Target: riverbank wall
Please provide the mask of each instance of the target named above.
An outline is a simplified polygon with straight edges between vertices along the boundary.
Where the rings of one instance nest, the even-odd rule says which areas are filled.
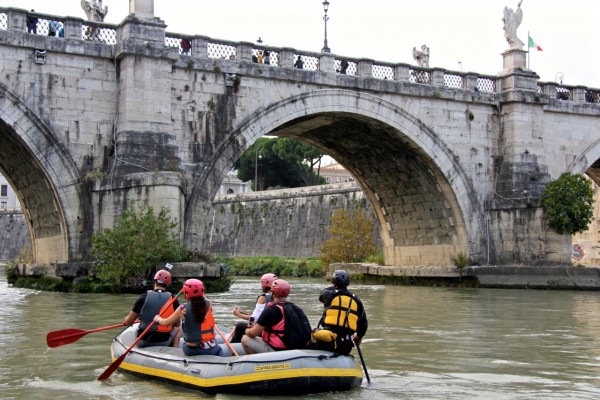
[[[315,257],[318,253],[318,247],[329,238],[327,231],[332,215],[336,209],[342,208],[347,210],[357,207],[363,210],[373,223],[373,237],[380,246],[379,225],[374,215],[373,209],[359,186],[355,183],[334,184],[288,189],[271,190],[251,193],[224,195],[215,198],[210,213],[210,225],[204,230],[203,249],[213,255],[237,257],[271,256],[280,257]]]
[[[600,267],[544,266],[473,266],[462,268],[450,266],[410,267],[382,266],[374,264],[354,263],[340,263],[330,265],[328,273],[329,278],[334,270],[343,269],[347,271],[355,282],[425,286],[461,286],[487,288],[535,289],[574,290],[600,290]]]
[[[1,210],[0,213],[0,237],[0,262],[9,262],[17,259],[24,249],[31,249],[31,241],[25,216],[21,210]]]
[[[216,196],[210,211],[210,223],[203,231],[203,251],[215,256],[247,257],[260,256],[291,257],[315,257],[318,253],[318,246],[328,239],[327,229],[333,212],[339,208],[350,209],[359,206],[373,222],[373,236],[377,244],[381,243],[378,223],[371,207],[359,186],[355,183],[341,183],[300,188],[272,190],[250,193]],[[0,216],[0,226],[7,226],[0,234],[0,261],[9,262],[15,260],[24,246],[31,248],[31,244],[24,215],[19,212],[2,212]]]

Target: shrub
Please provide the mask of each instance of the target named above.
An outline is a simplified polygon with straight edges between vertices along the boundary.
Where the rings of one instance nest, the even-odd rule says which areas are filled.
[[[379,251],[373,238],[373,223],[362,210],[356,208],[350,211],[342,208],[335,210],[331,218],[331,224],[327,231],[332,237],[319,247],[319,258],[326,269],[331,263],[340,262],[363,262],[376,255]]]
[[[452,257],[452,261],[454,265],[455,266],[460,269],[461,269],[470,265],[470,260],[468,256],[464,253],[460,251],[457,255],[453,256]]]
[[[592,187],[592,183],[582,175],[578,174],[564,173],[557,179],[550,182],[542,194],[541,203],[545,210],[545,218],[549,227],[560,234],[573,234],[586,231],[593,218],[594,196],[594,191]]]
[[[153,209],[146,202],[127,210],[115,222],[114,229],[108,229],[93,235],[92,240],[92,253],[95,257],[97,268],[96,277],[104,284],[113,285],[118,292],[122,287],[129,288],[136,288],[144,281],[152,278],[155,266],[159,262],[174,262],[181,261],[187,253],[180,240],[176,221],[170,217],[168,210],[163,207],[156,215]]]

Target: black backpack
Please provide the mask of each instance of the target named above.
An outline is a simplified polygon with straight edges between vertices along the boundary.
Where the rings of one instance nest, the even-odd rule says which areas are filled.
[[[284,336],[282,340],[288,349],[305,349],[311,339],[312,328],[308,319],[301,308],[290,302],[287,302],[283,305],[285,326],[284,331]]]

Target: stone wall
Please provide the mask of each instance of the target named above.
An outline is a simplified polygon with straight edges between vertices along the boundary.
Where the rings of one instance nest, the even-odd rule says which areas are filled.
[[[19,255],[23,247],[27,247],[30,251],[31,247],[31,242],[26,222],[23,213],[20,211],[0,211],[0,261],[7,262],[15,260]]]
[[[360,188],[354,183],[344,183],[303,188],[274,190],[216,197],[210,212],[210,225],[206,230],[205,238],[209,244],[208,248],[203,249],[214,255],[237,256],[267,256],[308,257],[317,255],[318,246],[328,238],[326,230],[335,209],[342,208],[349,209],[356,206],[363,208],[374,223],[374,237],[380,246],[379,228],[372,209]],[[0,222],[4,228],[0,234],[0,261],[11,261],[15,259],[24,245],[31,247],[26,224],[23,214],[19,212],[2,212],[0,216]]]
[[[341,208],[349,209],[358,206],[365,209],[374,222],[374,237],[379,244],[379,228],[370,205],[359,187],[352,183],[275,190],[238,195],[220,196],[216,198],[210,211],[210,220],[203,242],[208,243],[206,249],[211,255],[246,256],[282,256],[307,257],[316,256],[318,247],[328,238],[327,229],[334,210]]]

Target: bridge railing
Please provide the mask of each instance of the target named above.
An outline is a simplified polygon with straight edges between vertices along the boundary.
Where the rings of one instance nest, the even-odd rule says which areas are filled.
[[[100,42],[111,45],[117,45],[117,27],[114,25],[107,24],[89,21],[87,21],[82,24],[82,38],[85,40]]]
[[[70,17],[64,17],[40,13],[30,12],[12,8],[0,8],[0,30],[23,30],[29,34],[41,36],[48,36],[62,39],[66,36],[70,38],[78,37],[83,40],[101,42],[110,45],[115,45],[117,42],[117,25],[90,21],[84,21],[81,19]],[[69,33],[68,24],[75,28],[75,35]]]
[[[300,66],[294,63],[299,57],[302,61],[301,69],[308,71],[323,71],[352,76],[439,86],[456,89],[474,90],[482,92],[494,93],[498,90],[497,77],[467,72],[450,71],[440,68],[428,68],[401,63],[387,63],[364,59],[355,59],[329,54],[266,46],[245,42],[236,42],[195,35],[186,35],[165,32],[165,46],[177,48],[180,55],[186,57],[248,61],[264,64],[274,68]],[[0,30],[21,30],[33,35],[55,36],[60,40],[59,32],[64,29],[67,37],[99,42],[109,45],[117,45],[118,26],[114,25],[83,20],[79,18],[54,16],[20,9],[0,7]],[[600,90],[587,88],[582,86],[571,86],[539,82],[538,91],[558,100],[585,103],[600,103]]]
[[[8,14],[5,12],[0,11],[0,30],[7,30],[8,26]]]
[[[553,98],[563,101],[572,101],[580,103],[587,103],[600,104],[600,89],[593,89],[581,86],[564,85],[553,82],[540,82],[537,89],[538,93],[543,93]]]

